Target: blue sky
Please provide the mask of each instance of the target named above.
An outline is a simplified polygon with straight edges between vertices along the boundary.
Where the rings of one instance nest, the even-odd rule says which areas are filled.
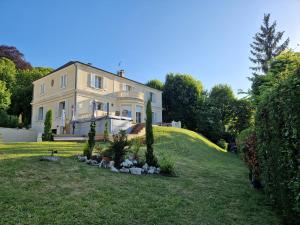
[[[227,83],[237,92],[239,88],[246,90],[251,86],[246,77],[250,75],[249,46],[253,36],[258,31],[264,13],[270,12],[272,20],[277,20],[279,30],[286,30],[285,37],[289,36],[291,40],[290,47],[300,51],[300,47],[296,47],[300,40],[300,0],[254,0],[250,1],[226,0],[221,1],[179,0],[79,0],[68,1],[56,0],[42,1],[0,0],[0,44],[13,45],[25,54],[25,58],[34,66],[47,66],[55,68],[71,60],[77,60],[88,63],[115,73],[119,69],[118,64],[121,60],[121,66],[126,72],[126,77],[142,82],[155,78],[164,81],[165,75],[170,72],[190,74],[201,81],[206,89],[210,89],[214,84]]]

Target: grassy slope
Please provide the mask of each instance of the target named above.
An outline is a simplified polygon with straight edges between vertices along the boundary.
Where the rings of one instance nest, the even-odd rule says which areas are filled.
[[[155,150],[158,155],[161,150],[167,152],[177,159],[176,165],[178,177],[166,177],[154,175],[144,176],[134,176],[126,174],[114,174],[108,170],[95,168],[75,161],[71,156],[81,152],[81,145],[72,143],[32,143],[0,145],[0,213],[0,224],[127,224],[239,224],[243,225],[252,224],[260,225],[279,224],[277,218],[264,201],[262,194],[252,189],[249,185],[247,179],[247,170],[241,161],[235,156],[221,151],[215,146],[200,136],[187,130],[172,128],[155,128],[155,135],[156,139]],[[48,154],[49,146],[58,149],[60,154],[64,159],[57,163],[40,162],[37,156]]]

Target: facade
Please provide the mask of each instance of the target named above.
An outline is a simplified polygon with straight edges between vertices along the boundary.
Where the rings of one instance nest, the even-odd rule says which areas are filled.
[[[53,117],[52,130],[58,134],[66,133],[87,134],[88,126],[90,120],[93,113],[93,108],[96,107],[94,113],[97,123],[96,131],[99,133],[103,132],[104,122],[108,119],[110,132],[116,132],[120,129],[124,128],[129,129],[134,123],[144,123],[146,116],[145,112],[147,101],[150,99],[152,103],[153,119],[153,123],[158,123],[162,122],[162,92],[156,89],[151,88],[132,80],[125,78],[122,70],[115,74],[105,71],[87,64],[76,61],[72,61],[55,70],[46,76],[33,82],[34,88],[32,106],[32,128],[39,132],[43,132],[45,115],[48,110],[52,110]]]

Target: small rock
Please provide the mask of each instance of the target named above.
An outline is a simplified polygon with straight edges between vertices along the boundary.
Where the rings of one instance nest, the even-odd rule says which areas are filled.
[[[130,168],[132,165],[133,167],[133,165],[132,161],[131,161],[127,159],[121,163],[121,166],[128,168]]]
[[[142,169],[141,168],[133,167],[129,169],[131,174],[137,175],[141,175],[142,171]]]
[[[115,162],[114,161],[110,161],[108,166],[109,168],[114,167]]]
[[[109,169],[113,172],[119,172],[118,169],[113,166]]]
[[[101,167],[104,168],[108,168],[109,164],[108,166],[109,162],[105,160],[102,160],[99,165],[100,169]]]
[[[60,160],[59,159],[59,157],[51,156],[44,156],[40,158],[40,161],[48,161],[52,162]]]
[[[129,169],[124,167],[122,167],[119,171],[123,173],[129,173]]]
[[[150,168],[149,167],[147,163],[145,163],[142,168],[143,168],[145,172],[146,171]]]
[[[82,156],[78,155],[78,160],[81,162],[85,162],[87,160],[87,156]]]
[[[158,174],[160,173],[160,168],[158,168],[160,167],[156,168],[155,172],[153,173]]]
[[[137,160],[134,160],[132,161],[133,165],[134,165],[138,164]]]
[[[148,171],[148,174],[154,174],[155,171],[155,167],[150,167]]]

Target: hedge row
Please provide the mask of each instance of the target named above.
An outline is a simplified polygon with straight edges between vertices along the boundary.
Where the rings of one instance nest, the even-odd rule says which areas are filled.
[[[300,224],[300,66],[294,74],[278,83],[277,85],[264,94],[260,103],[257,108],[256,119],[257,150],[259,161],[261,174],[261,178],[263,182],[266,195],[279,210],[285,218],[285,224]]]

